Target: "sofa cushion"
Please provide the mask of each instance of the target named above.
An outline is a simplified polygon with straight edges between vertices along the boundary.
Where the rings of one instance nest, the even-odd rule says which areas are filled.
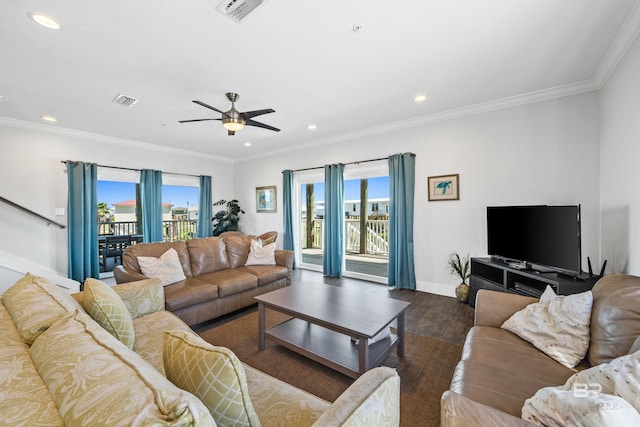
[[[19,280],[3,294],[2,300],[20,334],[27,344],[33,343],[36,338],[58,319],[75,310],[83,310],[79,303],[57,286],[44,278],[27,273],[24,277]]]
[[[190,333],[194,333],[190,327],[181,319],[169,311],[159,311],[134,320],[133,322],[136,336],[134,351],[155,368],[164,376],[166,376],[164,368],[163,358],[164,332],[170,330],[182,330]]]
[[[325,401],[320,398],[249,366],[244,363],[244,368],[247,379],[249,395],[262,424],[266,426],[276,425],[291,426],[297,425],[304,426],[310,426],[330,407],[330,403]]]
[[[174,311],[202,302],[219,298],[218,288],[215,284],[209,283],[196,278],[187,278],[186,280],[164,287],[165,305],[167,310]]]
[[[258,286],[262,286],[276,281],[280,279],[287,278],[289,273],[286,267],[278,265],[266,266],[268,265],[254,265],[250,266],[246,266],[238,268],[237,270],[248,273],[258,278]]]
[[[271,243],[263,246],[261,242],[257,240],[253,240],[250,245],[250,251],[248,256],[245,265],[275,265],[275,251],[276,247],[275,243]]]
[[[129,348],[133,349],[135,341],[135,335],[132,318],[130,313],[127,309],[119,295],[108,285],[96,279],[88,278],[84,284],[84,293],[83,304],[86,311],[99,325]]]
[[[530,342],[536,347],[568,368],[576,366],[586,355],[589,344],[589,328],[593,298],[591,291],[565,296],[557,296],[549,285],[537,303],[531,304],[514,314],[501,327],[511,332]]]
[[[506,330],[485,326],[474,326],[467,335],[462,352],[462,359],[456,367],[451,382],[450,390],[476,402],[492,407],[516,417],[520,418],[522,407],[525,401],[541,388],[551,385],[561,385],[575,372],[563,366],[527,342]]]
[[[207,343],[198,336],[184,331],[166,331],[165,336],[163,356],[167,377],[180,388],[187,390],[196,395],[207,406],[218,426],[244,426],[259,427],[260,423],[252,405],[248,392],[247,383],[243,367],[233,352],[223,347],[216,347]]]
[[[121,284],[112,288],[120,296],[133,319],[141,317],[154,312],[165,310],[165,293],[160,279],[148,279]]]
[[[137,256],[142,274],[150,278],[159,278],[164,286],[184,280],[186,277],[182,269],[178,255],[175,249],[171,248],[158,257]]]
[[[461,359],[488,366],[493,366],[516,371],[522,370],[525,365],[527,371],[532,372],[550,384],[561,384],[575,372],[560,364],[536,348],[532,344],[505,330],[497,328],[482,326],[473,326],[467,335],[463,348]]]
[[[186,277],[192,277],[189,253],[187,249],[186,241],[176,241],[174,242],[164,242],[142,243],[132,245],[126,248],[123,254],[122,261],[122,265],[126,271],[142,272],[137,258],[140,256],[153,257],[158,258],[168,250],[172,248],[176,250],[184,273]]]
[[[150,424],[183,425],[193,422],[208,426],[215,425],[207,410],[197,398],[173,385],[156,370],[99,326],[84,313],[75,312],[60,319],[36,340],[30,349],[32,359],[56,404],[65,425],[145,425]]]
[[[610,361],[620,356],[627,354],[634,341],[640,334],[640,306],[638,302],[640,298],[640,277],[627,275],[618,275],[612,274],[600,279],[593,288],[594,302],[591,319],[591,335],[588,356],[591,365],[596,365]]]
[[[215,284],[218,289],[218,294],[220,298],[234,294],[243,292],[250,289],[256,288],[258,285],[258,281],[257,277],[239,269],[229,269],[199,276],[199,280]]]
[[[223,238],[226,245],[230,268],[234,269],[245,265],[250,249],[251,242],[256,240],[256,236],[237,234],[225,234]]]
[[[24,341],[17,330],[9,313],[4,306],[0,296],[0,413],[2,417],[0,424],[10,426],[59,426],[63,424],[54,402],[46,386],[42,380],[30,356],[29,347]]]
[[[229,263],[225,241],[219,237],[210,237],[187,240],[187,246],[191,262],[191,268],[193,276],[197,277],[203,274],[224,270],[229,268]]]

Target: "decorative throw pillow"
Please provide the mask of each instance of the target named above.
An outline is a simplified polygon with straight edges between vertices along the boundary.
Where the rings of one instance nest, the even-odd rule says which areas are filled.
[[[640,425],[640,414],[626,401],[620,397],[607,394],[593,394],[571,391],[560,390],[554,387],[547,387],[540,390],[531,398],[526,400],[522,412],[522,419],[531,423],[543,426],[571,426],[594,427],[608,426],[625,427],[632,427]]]
[[[172,248],[163,253],[159,258],[138,256],[137,258],[141,271],[144,276],[152,278],[159,278],[162,282],[164,286],[187,279],[180,263],[177,251]]]
[[[534,346],[566,367],[572,368],[580,362],[586,354],[589,344],[589,328],[593,299],[591,291],[567,296],[557,296],[549,285],[537,303],[531,304],[505,321],[502,327],[534,345]]]
[[[177,386],[194,394],[206,405],[218,426],[244,426],[259,427],[260,423],[249,397],[247,382],[242,364],[231,351],[223,347],[216,347],[209,344],[191,332],[179,331],[167,331],[165,335],[163,354],[165,371],[168,379]]]
[[[15,325],[24,341],[30,345],[34,342],[39,335],[58,319],[77,310],[83,310],[79,303],[59,287],[42,277],[28,273],[6,291],[2,296],[2,302],[10,314]]]
[[[88,278],[84,284],[84,292],[83,305],[88,314],[101,326],[108,332],[132,350],[135,343],[135,334],[132,317],[121,298],[110,286],[96,279]]]
[[[245,265],[275,265],[275,252],[276,246],[275,242],[267,245],[263,246],[259,240],[252,240],[251,242],[250,251]]]
[[[640,425],[640,393],[640,351],[579,372],[570,377],[564,385],[557,387],[546,387],[540,390],[531,398],[526,400],[522,412],[522,418],[533,423],[548,425],[578,425],[635,426]]]

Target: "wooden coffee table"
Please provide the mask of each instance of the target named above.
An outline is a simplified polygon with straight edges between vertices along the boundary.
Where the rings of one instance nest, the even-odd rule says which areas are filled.
[[[351,377],[356,378],[368,370],[380,365],[386,360],[395,345],[399,357],[404,357],[404,313],[410,303],[389,298],[372,295],[362,291],[326,285],[300,283],[283,288],[255,297],[258,302],[259,314],[259,349],[264,350],[267,336],[277,343],[313,360]],[[265,313],[266,308],[292,316],[292,318],[266,330]],[[388,328],[395,320],[398,332],[370,345],[368,340]],[[358,339],[358,344],[353,343],[352,339]]]

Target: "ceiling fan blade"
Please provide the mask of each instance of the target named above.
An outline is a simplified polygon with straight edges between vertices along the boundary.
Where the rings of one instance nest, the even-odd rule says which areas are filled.
[[[203,102],[196,100],[191,101],[206,108],[213,110],[222,114],[225,115],[226,113],[218,109]]]
[[[239,113],[245,120],[247,120],[257,116],[275,112],[275,110],[271,109],[263,109],[261,110],[257,110]]]
[[[281,130],[279,129],[274,127],[263,123],[252,120],[246,120],[246,121],[245,125],[249,126],[253,126],[262,128],[278,132]]]
[[[214,119],[208,118],[210,119],[201,119],[185,120],[177,121],[180,123],[194,122],[205,121],[218,120],[222,120],[220,119]]]

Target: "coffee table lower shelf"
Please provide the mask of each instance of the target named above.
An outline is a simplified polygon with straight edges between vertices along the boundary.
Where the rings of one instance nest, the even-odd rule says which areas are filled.
[[[367,347],[366,366],[360,368],[360,345],[352,342],[349,336],[297,318],[292,318],[265,331],[265,334],[275,342],[291,350],[353,378],[356,378],[366,371],[382,364],[388,357],[393,347],[397,344],[398,338],[393,334]]]

